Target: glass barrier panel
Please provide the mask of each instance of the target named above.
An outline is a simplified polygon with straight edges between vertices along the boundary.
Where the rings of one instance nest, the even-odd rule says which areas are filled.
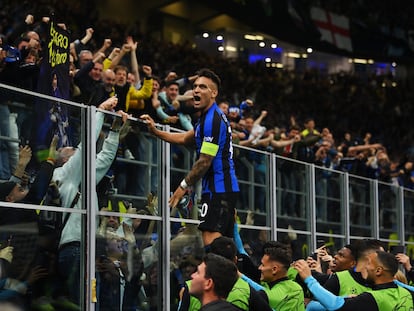
[[[310,230],[309,181],[310,183],[309,172],[310,166],[300,162],[278,157],[276,161],[277,173],[276,171],[277,207],[277,226],[283,228],[287,228],[290,224],[296,229],[305,231]]]
[[[85,275],[84,264],[85,256],[83,239],[86,210],[78,193],[82,187],[83,169],[84,165],[83,160],[81,137],[81,129],[87,127],[81,122],[82,106],[49,96],[35,96],[23,90],[12,89],[6,86],[0,86],[0,180],[7,181],[0,186],[5,192],[0,201],[20,203],[14,207],[1,207],[0,235],[2,250],[9,261],[8,267],[2,267],[10,279],[11,288],[20,289],[21,281],[27,281],[32,290],[20,292],[22,303],[30,310],[44,307],[62,309],[67,307],[78,308],[84,303],[82,279]],[[58,90],[53,83],[49,89],[56,91],[49,95],[59,96]],[[62,208],[70,208],[74,211],[63,211]]]
[[[159,238],[160,222],[154,218],[148,206],[137,206],[127,214],[102,210],[100,214],[99,226],[96,232],[96,256],[95,260],[96,294],[96,310],[105,310],[110,306],[111,310],[150,310],[161,310],[161,290],[159,286],[161,277],[160,248]]]
[[[263,254],[263,247],[264,243],[270,239],[270,231],[266,228],[240,228],[239,226],[240,231],[239,231],[241,239],[243,243],[244,248],[246,252],[249,256],[255,267],[257,267],[260,265]]]
[[[371,184],[369,180],[350,175],[348,188],[349,194],[349,214],[350,232],[352,236],[356,236],[373,237],[374,216],[373,211],[374,202],[372,197],[371,188]]]
[[[393,240],[399,240],[399,227],[401,222],[399,221],[401,218],[399,204],[401,201],[399,197],[398,187],[392,185],[379,182],[378,185],[379,207],[379,232],[380,238],[388,239]]]
[[[270,175],[269,163],[270,159],[269,155],[259,150],[244,148],[235,146],[234,157],[235,167],[240,189],[239,201],[237,205],[238,211],[245,213],[248,211],[255,211],[256,213],[269,214],[270,194],[270,190],[268,186]]]
[[[127,208],[130,203],[134,206],[140,206],[145,205],[150,194],[156,194],[158,191],[158,169],[160,161],[160,141],[150,134],[148,132],[146,125],[141,122],[129,120],[127,125],[122,128],[120,135],[120,141],[116,159],[107,175],[104,179],[98,186],[101,194],[101,198],[105,198],[106,202],[100,202],[101,208],[110,205],[115,211]]]
[[[277,241],[285,244],[291,247],[292,251],[292,259],[293,261],[301,259],[306,259],[310,255],[311,255],[313,251],[311,245],[311,236],[309,235],[294,232],[294,231],[287,232],[277,232]]]
[[[332,170],[315,167],[315,184],[316,220],[317,232],[321,232],[337,234],[344,234],[344,228],[343,224],[345,215],[342,196],[343,192],[342,190],[343,184],[341,173]]]
[[[179,145],[169,144],[170,152],[170,188],[171,194],[177,189],[182,181],[191,169],[196,158],[195,148]],[[198,212],[197,214],[198,203],[201,198],[201,180],[194,186],[189,188],[186,194],[179,203],[176,209],[172,210],[171,216],[186,219],[193,219],[198,220]],[[171,128],[171,132],[177,132],[177,129]],[[193,206],[195,207],[194,214],[193,213]]]
[[[404,193],[404,222],[405,240],[410,242],[414,242],[414,191],[409,189],[405,189],[403,193]]]
[[[197,270],[197,267],[201,262],[204,255],[204,247],[201,234],[197,227],[199,225],[192,223],[187,223],[176,219],[171,222],[170,260],[170,265],[171,269],[170,274],[171,280],[170,284],[171,310],[177,310],[179,302],[179,294],[180,290],[187,281],[191,280],[191,274]]]

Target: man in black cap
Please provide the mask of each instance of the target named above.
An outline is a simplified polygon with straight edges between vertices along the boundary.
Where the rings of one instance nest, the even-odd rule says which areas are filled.
[[[13,181],[10,181],[6,182],[0,183],[0,199],[1,201],[12,202],[18,202],[24,199],[26,196],[28,192],[28,188],[25,188]]]

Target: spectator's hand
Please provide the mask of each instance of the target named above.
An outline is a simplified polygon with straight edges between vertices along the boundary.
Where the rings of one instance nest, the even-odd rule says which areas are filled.
[[[156,109],[161,106],[160,100],[158,98],[158,91],[153,91],[151,99],[153,108]]]
[[[129,117],[131,117],[131,114],[129,114],[121,110],[118,110],[117,112],[121,117],[123,125],[124,124],[126,123]]]
[[[30,161],[32,156],[32,151],[30,147],[30,146],[27,145],[23,147],[20,147],[19,154],[19,158],[18,163],[22,165],[27,166],[27,165]]]
[[[306,261],[308,265],[311,270],[321,271],[321,267],[319,262],[311,257],[312,256],[308,256],[306,260]]]
[[[93,60],[91,60],[95,63],[100,62],[106,58],[105,54],[102,52],[97,52],[97,53],[93,55]]]
[[[10,263],[12,262],[13,258],[13,248],[12,246],[8,246],[0,250],[0,258],[4,259]]]
[[[109,48],[112,44],[112,40],[110,38],[106,38],[105,40],[104,38],[103,48],[105,49]]]
[[[23,147],[20,147],[19,153],[19,157],[17,165],[14,172],[14,176],[21,179],[21,186],[24,187],[27,185],[29,178],[25,172],[26,167],[30,161],[31,159],[32,153],[31,148],[27,145]]]
[[[158,198],[157,196],[150,193],[147,197],[147,201],[148,203],[146,207],[151,214],[151,215],[156,216],[158,216]]]
[[[30,273],[26,281],[30,285],[36,282],[36,281],[46,277],[48,274],[48,273],[47,269],[41,266],[36,266],[30,270]]]
[[[148,127],[149,132],[154,133],[156,129],[155,122],[148,114],[143,114],[145,115],[141,115],[140,118],[142,120],[147,124],[147,129]]]
[[[254,225],[254,212],[250,210],[247,213],[245,224],[248,225]]]
[[[57,23],[57,26],[65,30],[67,30],[66,24],[62,23]]]
[[[59,140],[59,136],[58,135],[54,135],[51,142],[49,149],[48,159],[53,159],[54,161],[56,160],[58,155],[57,150],[57,145]]]
[[[116,106],[118,102],[118,98],[115,96],[109,98],[102,103],[100,104],[98,108],[103,110],[112,111],[113,111]]]
[[[28,25],[29,25],[33,24],[34,20],[34,16],[30,14],[28,14],[25,19],[25,23]]]
[[[109,56],[107,57],[112,60],[119,55],[121,51],[120,48],[113,48],[113,49]]]
[[[188,81],[191,81],[189,82],[195,81],[198,77],[198,75],[195,75],[188,77]]]
[[[100,222],[99,227],[97,231],[97,235],[99,235],[101,237],[105,237],[106,235],[106,230],[109,218],[106,216],[100,216]],[[100,210],[102,211],[109,211],[108,208],[105,207]]]
[[[152,75],[152,68],[150,66],[144,65],[143,64],[142,69],[145,75],[146,76],[148,77]]]
[[[127,242],[131,245],[134,245],[136,242],[136,240],[131,227],[127,224],[125,222],[121,225],[123,226],[124,237]]]
[[[320,256],[320,257],[323,262],[327,262],[329,263],[333,261],[333,257],[327,253],[324,255]]]
[[[289,224],[288,226],[288,230],[291,230],[288,233],[288,237],[289,237],[291,241],[293,241],[297,240],[297,233],[292,230],[294,230],[293,226]]]
[[[295,262],[294,262],[293,266],[298,272],[301,278],[304,280],[308,277],[311,276],[311,271],[306,261],[304,260],[299,260]]]
[[[117,113],[120,117],[118,117],[114,118],[111,128],[111,130],[115,131],[119,131],[120,130],[122,125],[125,123],[128,118],[129,115],[123,111],[122,110],[118,110]]]
[[[408,271],[410,271],[412,267],[411,265],[410,258],[410,257],[403,253],[400,253],[395,256],[395,257],[399,263],[403,265],[405,270]]]
[[[128,53],[132,51],[130,50],[132,49],[130,45],[128,44],[123,44],[121,51],[124,53]]]
[[[169,81],[176,80],[178,77],[176,73],[177,72],[169,72],[166,78],[165,77],[165,81]]]
[[[169,116],[166,120],[167,123],[171,124],[175,124],[179,121],[179,117],[177,116]]]
[[[43,17],[42,18],[42,22],[47,24],[48,23],[50,22],[50,17],[45,16]]]
[[[263,117],[263,118],[267,116],[268,112],[266,110],[262,110],[261,113],[261,117]]]
[[[405,163],[404,166],[404,170],[402,170],[402,174],[406,174],[405,173],[410,171],[412,170],[414,165],[413,166],[413,162],[409,161]]]
[[[137,213],[137,209],[131,205],[133,204],[131,203],[130,203],[127,210],[127,213],[131,214],[135,214]]]
[[[94,31],[94,29],[92,28],[87,28],[85,31],[85,36],[88,41],[92,38]]]
[[[178,100],[174,100],[171,104],[171,105],[176,111],[179,110],[180,106],[180,102]]]
[[[134,52],[135,52],[137,48],[138,42],[134,42],[132,36],[129,36],[126,38],[127,44],[131,47],[131,51]]]
[[[33,38],[32,37],[29,41],[29,42],[28,46],[35,49],[39,49],[40,47],[40,42],[37,40]]]

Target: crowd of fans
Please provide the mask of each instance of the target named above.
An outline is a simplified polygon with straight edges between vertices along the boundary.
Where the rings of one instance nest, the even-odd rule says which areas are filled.
[[[80,30],[78,21],[83,21],[86,8],[73,5],[72,10],[64,10],[58,5],[52,8],[68,23],[67,27],[72,31],[72,39],[83,39],[73,49],[74,64],[79,68],[82,63],[80,51],[83,49],[92,51],[96,63],[101,63],[106,57],[110,58],[117,53],[117,48],[121,49],[121,58],[116,61],[128,66],[132,65],[129,57],[122,57],[133,49],[131,55],[136,54],[140,65],[149,65],[152,69],[152,74],[159,76],[161,88],[165,86],[166,79],[170,80],[180,77],[192,76],[197,68],[208,67],[214,68],[223,81],[223,87],[220,93],[220,98],[228,103],[230,107],[239,105],[244,99],[251,99],[255,106],[248,112],[255,120],[263,109],[268,114],[262,123],[268,130],[280,129],[280,136],[276,133],[275,139],[284,138],[283,131],[289,131],[293,124],[303,130],[307,119],[312,118],[317,124],[317,128],[321,133],[323,128],[331,132],[330,142],[331,148],[339,151],[339,156],[347,157],[355,157],[357,153],[348,154],[342,150],[341,144],[352,145],[363,145],[379,143],[387,155],[387,168],[393,178],[402,169],[410,166],[412,152],[410,118],[412,107],[410,103],[413,95],[408,81],[394,81],[392,75],[371,76],[343,73],[328,76],[311,69],[303,73],[269,70],[260,63],[251,64],[241,59],[229,59],[207,55],[196,49],[188,42],[177,44],[155,40],[149,36],[144,36],[136,27],[122,28],[119,23],[99,20],[97,16],[88,16],[89,21],[97,23],[95,29],[87,28]],[[38,15],[34,23],[24,24],[25,14],[32,5],[35,12],[44,12],[46,7],[39,3],[16,7],[10,3],[4,7],[2,24],[3,44],[21,44],[21,32],[36,28],[41,29]],[[102,81],[99,72],[95,72],[94,83],[84,79],[82,72],[75,76],[71,100],[96,104],[97,97],[91,102],[90,94],[94,85]],[[177,90],[182,93],[191,87],[190,83],[180,83]],[[373,156],[376,148],[371,148],[363,151],[365,158]],[[319,148],[318,144],[306,147],[315,154]],[[85,70],[92,76],[95,69],[89,67]],[[36,58],[28,61],[37,62],[41,56],[38,52]],[[94,54],[99,50],[104,51],[105,55]],[[179,114],[176,109],[166,114]],[[305,161],[313,163],[314,158],[310,157]],[[35,91],[35,85],[29,82],[29,86]],[[67,11],[71,11],[71,16],[64,15]],[[18,85],[28,86],[27,84],[14,82]],[[85,60],[92,60],[89,54]],[[143,112],[130,110],[136,114]],[[365,176],[367,172],[357,172]],[[382,179],[390,182],[390,177]],[[72,68],[71,75],[77,70]],[[116,68],[114,62],[110,68]],[[371,137],[366,140],[366,133]],[[167,74],[175,72],[176,76]],[[8,14],[11,10],[16,14]],[[143,71],[140,66],[141,78]]]
[[[57,2],[53,9],[59,11],[72,35],[69,75],[71,83],[70,100],[96,106],[104,110],[120,109],[136,117],[146,112],[160,123],[187,130],[192,127],[198,113],[192,107],[191,82],[197,69],[204,67],[214,68],[223,81],[219,105],[232,123],[234,143],[275,153],[283,156],[354,174],[413,188],[414,184],[414,151],[410,150],[412,133],[409,122],[411,94],[409,82],[398,82],[397,88],[392,85],[392,76],[361,77],[347,73],[327,76],[312,70],[302,73],[270,70],[259,63],[250,65],[247,61],[211,56],[197,50],[190,43],[174,44],[146,37],[135,27],[124,29],[117,23],[100,20],[84,7],[61,7]],[[41,198],[57,199],[56,205],[71,208],[79,206],[80,162],[79,115],[55,103],[50,110],[50,119],[54,124],[50,137],[55,133],[48,155],[34,178],[38,180],[46,174],[40,188],[32,186],[30,191],[19,187],[32,154],[26,142],[35,150],[31,136],[41,124],[35,124],[31,98],[11,96],[6,92],[0,102],[1,136],[13,138],[1,141],[0,156],[0,179],[9,181],[2,188],[2,201],[40,204]],[[99,276],[99,310],[119,310],[121,305],[147,310],[148,296],[157,300],[155,279],[157,275],[154,229],[150,222],[103,216],[100,224],[97,266]],[[61,271],[44,286],[49,288],[30,297],[33,306],[43,305],[63,309],[79,308],[79,292],[72,282],[81,278],[75,267],[80,259],[80,229],[80,213],[78,217],[63,218],[60,236],[51,236],[45,225],[40,233],[42,244],[33,243],[38,256],[28,263],[30,268],[24,272],[18,265],[24,256],[18,249],[12,256],[10,248],[3,248],[2,258],[14,268],[2,275],[9,298],[16,293],[23,295],[59,261]],[[40,62],[45,49],[45,30],[50,19],[40,14],[45,8],[41,2],[16,6],[9,2],[2,8],[0,70],[0,82],[36,92]],[[111,164],[115,156],[127,159],[147,159],[145,148],[139,140],[141,129],[128,122],[122,128],[118,117],[114,119],[110,130],[101,130],[104,116],[99,116],[98,129],[97,179],[105,181],[105,174],[111,169],[116,189],[121,193],[129,195],[146,195],[140,184],[140,172],[131,172],[131,167],[121,163]],[[157,216],[157,206],[152,195],[145,209],[138,211],[120,201],[114,207],[98,196],[99,211],[125,211]],[[260,155],[246,156],[254,164],[256,182],[264,183],[265,168]],[[184,270],[198,265],[188,257],[173,269],[178,285],[182,285]],[[289,183],[290,170],[286,167],[279,167],[285,183]],[[264,207],[264,194],[256,196],[256,207]],[[286,198],[284,208],[288,212],[294,209],[289,206],[294,201]],[[23,218],[29,222],[38,217],[31,212]],[[95,23],[93,28],[86,25],[82,28],[85,19]],[[52,287],[58,294],[44,298]],[[157,184],[154,179],[150,189],[156,194]],[[13,214],[15,223],[22,221],[21,215]],[[55,287],[61,280],[65,287],[59,291]],[[10,240],[20,236],[13,233],[8,236]],[[55,298],[62,293],[70,298]],[[31,8],[36,15],[27,15]],[[153,140],[150,146],[157,147]],[[23,142],[20,150],[18,141]],[[156,301],[150,303],[155,308]]]

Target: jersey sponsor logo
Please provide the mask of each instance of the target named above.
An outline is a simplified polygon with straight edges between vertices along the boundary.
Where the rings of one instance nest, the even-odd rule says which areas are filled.
[[[204,139],[205,142],[213,142],[214,137],[213,139],[213,137],[205,136]]]

